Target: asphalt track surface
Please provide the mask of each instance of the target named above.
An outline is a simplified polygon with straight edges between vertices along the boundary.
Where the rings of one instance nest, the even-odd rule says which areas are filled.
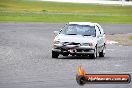
[[[51,56],[51,50],[53,38],[54,38],[53,31],[58,30],[65,25],[61,23],[0,23],[0,88],[132,88],[132,82],[128,84],[87,84],[83,86],[79,86],[76,82],[75,78],[78,65],[82,65],[85,70],[86,68],[86,72],[91,74],[93,73],[106,74],[110,73],[117,74],[119,73],[128,74],[132,75],[132,46],[112,45],[107,45],[107,47],[106,54],[104,58],[91,59],[87,57],[70,57],[72,56],[66,57],[61,56],[57,59],[52,59]],[[122,24],[118,25],[110,24],[101,24],[107,34],[128,33],[132,33],[132,25],[128,24]]]

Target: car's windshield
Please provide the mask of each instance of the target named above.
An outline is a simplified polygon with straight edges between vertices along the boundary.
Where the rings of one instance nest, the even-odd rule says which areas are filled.
[[[77,35],[90,36],[94,36],[95,38],[96,34],[96,31],[94,26],[84,25],[70,24],[68,25],[66,25],[60,32],[61,34],[70,35]]]

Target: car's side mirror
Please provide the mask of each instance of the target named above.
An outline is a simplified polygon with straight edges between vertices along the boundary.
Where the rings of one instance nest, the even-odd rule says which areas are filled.
[[[59,34],[59,31],[54,31],[54,34],[55,36]]]

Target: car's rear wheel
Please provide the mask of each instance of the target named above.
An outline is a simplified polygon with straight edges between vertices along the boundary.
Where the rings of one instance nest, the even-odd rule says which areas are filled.
[[[99,57],[104,57],[106,48],[104,44],[103,50],[100,52],[99,53]]]
[[[58,58],[59,54],[58,52],[52,51],[52,58]]]
[[[92,59],[96,59],[97,57],[97,47],[95,47],[94,52],[94,54],[90,54],[89,57]]]

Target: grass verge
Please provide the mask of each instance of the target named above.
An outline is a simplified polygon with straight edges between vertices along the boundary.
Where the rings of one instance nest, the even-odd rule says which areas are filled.
[[[116,41],[121,45],[123,45],[132,46],[132,33],[128,33],[130,34],[120,34],[110,35],[106,35],[106,39],[109,40]]]
[[[86,21],[102,23],[124,23],[128,24],[129,22],[131,25],[132,21],[132,7],[130,6],[123,6],[125,7],[119,6],[112,6],[100,5],[86,4],[68,3],[47,2],[35,1],[27,1],[19,0],[21,1],[13,0],[9,0],[11,1],[5,0],[0,0],[0,21],[3,22],[7,22],[11,21],[16,22],[61,22],[78,21]]]
[[[132,35],[128,37],[130,38],[128,39],[132,40]]]

